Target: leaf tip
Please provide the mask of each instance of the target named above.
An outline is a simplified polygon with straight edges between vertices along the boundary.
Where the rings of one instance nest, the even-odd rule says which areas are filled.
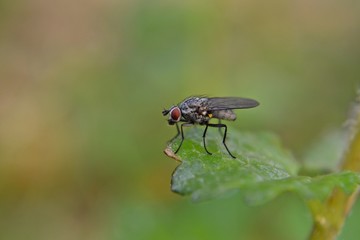
[[[175,160],[179,162],[182,162],[180,159],[173,151],[170,147],[171,146],[167,146],[164,150],[163,152],[169,157],[174,159]]]

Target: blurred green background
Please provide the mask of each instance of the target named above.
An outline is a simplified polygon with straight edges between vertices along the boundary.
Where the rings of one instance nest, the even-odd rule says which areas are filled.
[[[229,128],[237,128],[255,131],[268,130],[279,134],[287,148],[292,149],[299,161],[307,148],[329,129],[341,127],[346,118],[350,102],[354,99],[360,76],[360,2],[350,0],[254,1],[214,1],[76,0],[48,1],[44,0],[14,1],[4,0],[0,5],[0,239],[190,239],[306,239],[312,226],[311,216],[304,203],[293,194],[286,194],[263,206],[247,207],[238,196],[197,204],[171,192],[169,187],[171,173],[178,163],[166,157],[162,152],[167,142],[175,133],[161,114],[162,109],[177,103],[189,95],[202,94],[213,96],[238,96],[254,98],[261,102],[261,106],[251,110],[238,111],[238,121],[228,124]],[[356,239],[359,235],[360,205],[358,201],[339,239]]]

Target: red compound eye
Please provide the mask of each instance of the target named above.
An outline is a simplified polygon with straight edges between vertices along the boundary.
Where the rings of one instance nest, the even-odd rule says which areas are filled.
[[[178,121],[180,120],[181,116],[181,112],[179,108],[177,107],[175,107],[171,110],[170,115],[170,116],[172,120],[177,122]]]

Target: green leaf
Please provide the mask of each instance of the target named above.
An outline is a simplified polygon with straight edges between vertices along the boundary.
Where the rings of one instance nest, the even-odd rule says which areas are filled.
[[[180,143],[180,138],[170,143],[165,152],[170,156],[178,159],[182,162],[175,170],[173,174],[171,188],[174,192],[184,195],[190,195],[193,200],[197,201],[226,196],[235,193],[243,194],[245,200],[250,204],[261,204],[286,191],[292,191],[307,199],[318,199],[322,200],[337,186],[350,193],[360,182],[360,177],[358,173],[346,172],[336,173],[317,177],[297,176],[299,165],[289,151],[283,148],[278,137],[270,133],[245,133],[230,129],[227,140],[227,144],[230,150],[237,158],[231,158],[222,144],[221,135],[216,131],[209,131],[206,139],[208,150],[214,154],[209,156],[203,148],[202,139],[202,128],[193,128],[185,130],[185,140],[181,149],[176,157],[173,153]]]

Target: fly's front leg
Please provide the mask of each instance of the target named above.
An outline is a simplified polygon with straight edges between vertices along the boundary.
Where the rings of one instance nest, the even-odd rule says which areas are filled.
[[[177,134],[172,138],[168,141],[169,143],[173,141],[175,139],[180,135],[180,130],[177,122],[176,124]]]
[[[225,130],[223,138],[223,144],[225,147],[227,151],[232,158],[237,158],[233,155],[232,155],[228,148],[226,144],[227,126],[224,124],[212,124],[208,123],[205,130],[204,135],[205,136],[208,125],[210,127],[225,128]],[[205,149],[207,152],[206,148],[205,146]],[[204,142],[205,144],[205,141]]]
[[[194,124],[188,123],[182,123],[180,129],[181,129],[180,133],[181,131],[181,136],[182,138],[180,144],[178,148],[175,152],[175,154],[179,151],[181,147],[184,140],[184,136],[183,129],[184,126],[191,126]],[[177,127],[179,131],[178,124],[177,126]]]

